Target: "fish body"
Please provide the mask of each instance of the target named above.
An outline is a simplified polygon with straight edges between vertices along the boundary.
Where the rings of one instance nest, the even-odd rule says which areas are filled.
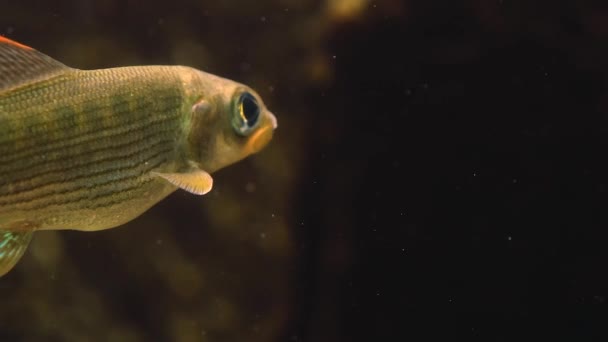
[[[277,121],[253,90],[239,83],[184,66],[144,66],[89,70],[70,68],[37,51],[0,36],[0,276],[11,269],[26,249],[33,231],[53,229],[97,230],[115,227],[135,218],[178,188],[197,194],[207,193],[212,187],[211,173],[258,151],[269,142]]]

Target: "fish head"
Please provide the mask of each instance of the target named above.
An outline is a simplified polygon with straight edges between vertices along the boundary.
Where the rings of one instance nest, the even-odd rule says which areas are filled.
[[[190,110],[190,119],[188,125],[188,153],[189,159],[197,164],[202,169],[210,173],[241,160],[261,150],[269,143],[277,126],[276,117],[268,110],[260,97],[254,90],[247,86],[237,82],[193,69],[195,74],[190,75],[190,82],[186,83],[188,98],[191,103],[186,104],[186,110]]]

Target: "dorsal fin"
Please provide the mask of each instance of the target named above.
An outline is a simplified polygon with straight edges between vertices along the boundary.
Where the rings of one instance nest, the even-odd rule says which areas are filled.
[[[35,50],[29,47],[4,37],[0,36],[0,93],[27,83],[47,79],[57,75],[70,69],[70,68],[46,55]]]

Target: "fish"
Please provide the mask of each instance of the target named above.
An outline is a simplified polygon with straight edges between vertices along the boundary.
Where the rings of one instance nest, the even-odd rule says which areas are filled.
[[[132,66],[90,70],[72,68],[30,47],[0,35],[0,277],[9,272],[25,253],[35,230],[67,230],[96,231],[120,226],[134,219],[179,188],[196,195],[204,195],[212,189],[213,181],[211,174],[262,150],[271,141],[278,120],[266,107],[257,92],[244,84],[190,67],[177,65]]]

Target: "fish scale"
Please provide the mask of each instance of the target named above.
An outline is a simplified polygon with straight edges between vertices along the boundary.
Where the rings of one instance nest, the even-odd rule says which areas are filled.
[[[38,146],[39,151],[23,151],[23,149],[14,148],[14,153],[2,159],[8,162],[14,160],[37,155],[36,152],[45,153],[56,151],[63,146],[68,147],[85,142],[94,142],[98,138],[94,135],[88,133],[94,130],[87,131],[83,131],[83,125],[78,125],[79,130],[70,136],[64,136],[69,139],[69,141],[65,141],[59,138],[57,142],[44,146]],[[113,138],[111,137],[124,136],[129,131],[133,129],[132,125],[120,125],[115,127],[107,128],[105,130],[106,137]],[[101,118],[93,117],[89,117],[91,126],[94,127],[95,121],[99,121]],[[161,123],[162,118],[153,118],[150,123]],[[150,124],[147,122],[135,122],[134,125],[139,126]],[[56,131],[62,132],[61,128]],[[48,132],[49,135],[54,132]],[[136,131],[139,127],[135,127]]]
[[[80,132],[64,137],[59,136],[43,145],[38,145],[25,150],[15,149],[11,156],[2,160],[7,162],[20,159],[39,156],[45,156],[49,154],[62,152],[62,149],[71,149],[63,155],[68,155],[73,157],[75,153],[82,149],[82,144],[87,144],[87,150],[90,152],[103,152],[104,149],[111,149],[122,144],[132,143],[137,139],[156,139],[153,135],[158,132],[175,129],[167,124],[164,119],[155,117],[145,122],[136,122],[129,124],[118,125],[115,127],[106,127],[103,132],[98,131],[84,132]],[[20,172],[46,162],[46,159],[37,159],[33,158],[18,164],[14,164],[13,169],[6,170]],[[142,132],[151,136],[139,136],[137,132]]]
[[[118,194],[125,189],[132,189],[134,184],[144,184],[137,178],[150,169],[139,166],[147,161],[134,159],[126,164],[123,156],[136,155],[145,150],[144,156],[153,156],[155,161],[166,161],[171,159],[174,149],[173,137],[181,135],[182,118],[179,77],[174,70],[164,67],[139,67],[73,72],[53,84],[53,92],[42,91],[46,86],[18,88],[4,96],[0,96],[0,105],[10,109],[9,104],[16,98],[36,98],[31,104],[22,99],[11,113],[8,123],[16,134],[8,137],[18,142],[36,131],[26,132],[25,127],[46,127],[45,134],[38,135],[35,143],[10,150],[0,147],[0,155],[18,158],[34,155],[45,155],[44,159],[38,160],[31,158],[22,163],[0,163],[0,173],[5,181],[18,187],[21,181],[30,185],[21,191],[9,190],[9,186],[0,186],[0,214],[3,207],[23,205],[22,209],[40,209],[45,207],[45,203],[58,206],[64,198],[67,204],[73,202],[71,192],[77,193],[94,188],[106,192],[110,189]],[[70,107],[79,117],[77,131],[62,130],[59,121],[72,119],[60,115],[50,118],[44,113],[58,113],[57,108]],[[141,85],[138,97],[130,96],[134,91],[127,86],[133,81]],[[160,105],[146,99],[155,98],[162,93]],[[44,181],[44,176],[54,172],[55,179]],[[98,206],[104,204],[88,202],[82,206]],[[57,94],[61,95],[59,100],[51,101]],[[81,89],[77,94],[69,89]],[[120,168],[115,167],[116,163],[121,164]],[[148,166],[158,166],[157,162]]]
[[[257,94],[245,85],[191,68],[182,66],[137,66],[85,71],[68,67],[33,49],[0,36],[0,277],[12,269],[26,250],[34,231],[55,229],[95,230],[112,228],[132,220],[178,188],[201,196],[212,189],[213,180],[210,174],[262,149],[270,141],[277,119],[266,108]]]

